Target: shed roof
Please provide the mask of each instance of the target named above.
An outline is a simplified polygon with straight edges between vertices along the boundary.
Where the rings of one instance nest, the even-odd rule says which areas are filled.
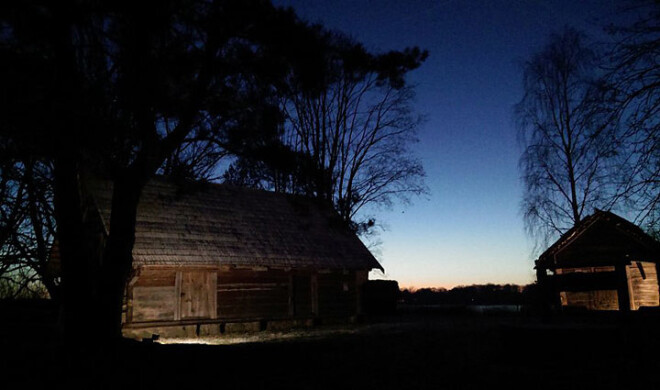
[[[660,262],[660,243],[646,233],[637,225],[611,212],[596,209],[594,213],[586,217],[564,234],[542,254],[536,262],[537,267],[549,269],[569,267],[608,265],[633,261],[647,261]]]
[[[145,186],[138,206],[135,244],[133,250],[134,265],[211,265],[256,266],[278,268],[361,269],[383,268],[354,233],[348,229],[333,209],[309,198],[211,183],[190,182],[176,184],[158,176]],[[111,181],[97,181],[89,185],[107,232],[110,217],[112,186]]]

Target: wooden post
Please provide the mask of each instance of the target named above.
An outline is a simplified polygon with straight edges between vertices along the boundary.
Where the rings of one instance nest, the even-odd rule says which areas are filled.
[[[312,315],[314,316],[318,316],[319,312],[318,307],[318,282],[317,275],[318,274],[314,273],[311,276],[311,297]]]
[[[624,266],[626,273],[626,284],[628,289],[629,297],[629,310],[637,310],[638,306],[635,295],[634,287],[632,282],[632,278],[630,266]],[[640,277],[643,272],[643,267],[640,272]],[[638,265],[641,263],[637,263]]]
[[[126,323],[131,323],[133,320],[133,288],[134,284],[138,281],[139,275],[139,270],[136,270],[127,284],[126,290],[127,302],[126,307],[127,305],[126,318]]]
[[[181,304],[182,282],[182,272],[177,270],[175,280],[175,291],[174,296],[175,294],[174,320],[181,320]]]
[[[289,317],[294,317],[296,313],[295,312],[295,300],[294,293],[295,295],[294,281],[294,277],[293,272],[289,272],[288,295],[288,311]]]
[[[218,278],[216,269],[207,273],[207,293],[209,296],[208,303],[209,307],[208,309],[211,319],[216,319],[218,316],[217,293],[217,282]]]
[[[656,281],[658,289],[659,297],[660,295],[660,263],[656,262],[655,264],[656,274]]]
[[[628,278],[625,263],[615,265],[615,269],[617,280],[617,296],[619,304],[619,311],[626,312],[630,311],[630,297],[628,283]]]

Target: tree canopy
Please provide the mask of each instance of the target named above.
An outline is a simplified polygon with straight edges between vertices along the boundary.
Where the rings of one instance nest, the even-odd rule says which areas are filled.
[[[102,338],[115,338],[119,333],[123,288],[131,267],[131,251],[134,240],[135,214],[142,187],[173,153],[186,145],[204,142],[239,151],[243,145],[276,131],[281,121],[275,91],[293,73],[306,89],[318,89],[324,80],[314,67],[317,57],[329,47],[320,34],[321,28],[300,21],[291,10],[278,9],[266,1],[215,1],[185,0],[144,2],[137,6],[130,2],[80,1],[48,2],[36,1],[3,3],[0,15],[0,82],[3,86],[0,113],[2,160],[44,159],[53,164],[53,199],[62,269],[62,296],[65,329],[83,321],[96,321]],[[101,174],[114,181],[111,219],[107,237],[94,228],[84,178]]]
[[[618,210],[657,235],[660,218],[658,206],[660,199],[658,145],[660,122],[658,118],[660,107],[660,77],[656,59],[660,45],[658,30],[660,11],[657,2],[637,4],[621,9],[636,21],[626,25],[604,26],[613,41],[598,44],[587,40],[584,34],[570,28],[551,36],[548,45],[529,59],[524,68],[524,96],[516,107],[520,138],[524,149],[519,163],[525,188],[522,210],[528,231],[542,242],[563,233],[595,208]]]
[[[598,57],[583,34],[568,27],[560,34],[554,34],[545,48],[530,59],[524,66],[524,95],[515,110],[519,128],[519,137],[524,149],[520,162],[524,187],[522,209],[527,229],[532,234],[543,239],[561,234],[577,223],[596,207],[604,207],[610,196],[610,157],[614,155],[613,128],[608,121],[607,111],[598,101]]]
[[[332,204],[342,218],[358,232],[364,232],[373,224],[373,220],[357,214],[367,205],[389,205],[395,198],[404,201],[425,191],[423,167],[410,151],[410,146],[417,141],[416,129],[421,120],[411,108],[414,91],[405,81],[406,74],[421,65],[429,53],[415,48],[378,54],[370,54],[362,46],[338,33],[327,32],[326,37],[337,49],[324,57],[322,68],[326,85],[320,92],[309,93],[295,76],[287,82],[288,93],[282,94],[280,106],[285,116],[283,130],[276,141],[277,147],[267,150],[265,155],[245,156],[230,167],[225,179],[235,184],[274,189],[276,191],[305,194]]]
[[[212,177],[216,163],[228,153],[268,161],[268,151],[277,150],[276,157],[297,152],[281,141],[285,116],[282,100],[303,94],[310,98],[321,96],[334,81],[327,69],[330,58],[355,59],[341,62],[355,74],[370,72],[376,83],[398,89],[404,86],[403,74],[417,66],[426,54],[417,49],[374,56],[358,43],[337,40],[322,27],[301,21],[292,10],[278,8],[264,0],[180,0],[140,2],[139,6],[127,1],[71,1],[54,2],[36,0],[0,4],[0,104],[0,159],[4,167],[44,164],[50,168],[47,176],[61,264],[61,282],[58,289],[63,308],[62,326],[70,340],[86,340],[77,324],[84,322],[103,340],[115,340],[120,334],[122,296],[131,268],[137,207],[143,186],[157,171],[175,176]],[[108,230],[101,230],[92,209],[93,202],[86,187],[87,179],[101,175],[113,181],[112,208]]]
[[[642,224],[657,236],[660,229],[660,101],[660,70],[657,64],[657,58],[660,53],[660,7],[657,2],[638,4],[627,11],[638,15],[638,19],[630,25],[618,26],[608,26],[608,30],[613,38],[615,43],[609,51],[605,68],[607,73],[604,78],[606,85],[604,101],[611,110],[611,121],[619,126],[618,142],[621,150],[620,162],[623,174],[617,176],[618,188],[617,199],[633,216],[637,222]]]

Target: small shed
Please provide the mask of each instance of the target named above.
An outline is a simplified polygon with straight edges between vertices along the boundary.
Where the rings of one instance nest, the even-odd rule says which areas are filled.
[[[141,330],[169,327],[181,329],[188,334],[223,332],[230,327],[266,327],[304,323],[326,319],[350,319],[361,313],[361,287],[367,280],[369,270],[383,268],[366,247],[330,207],[308,198],[218,184],[189,182],[184,185],[176,184],[160,177],[154,179],[144,188],[138,208],[133,256],[133,274],[127,286],[123,333],[137,334]],[[109,225],[112,183],[99,181],[90,185],[94,200],[106,230]]]
[[[656,307],[660,305],[660,292],[658,282],[658,265],[660,261],[660,244],[636,225],[609,211],[596,210],[593,214],[585,218],[564,234],[535,261],[538,282],[542,291],[546,292],[547,298],[564,307],[581,307],[591,310],[637,310],[643,307]]]

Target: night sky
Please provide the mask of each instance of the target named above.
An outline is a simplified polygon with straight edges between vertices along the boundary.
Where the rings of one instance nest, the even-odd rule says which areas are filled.
[[[457,0],[453,1],[409,0],[307,0],[291,1],[279,0],[275,4],[293,7],[302,18],[348,34],[376,52],[415,46],[429,50],[430,56],[422,66],[410,74],[409,81],[416,86],[417,95],[415,109],[427,119],[419,130],[420,143],[413,148],[425,167],[430,194],[413,200],[413,205],[396,205],[390,210],[370,210],[387,229],[380,235],[381,245],[377,256],[386,270],[386,275],[372,273],[372,278],[398,279],[400,287],[447,287],[477,283],[508,283],[525,284],[534,281],[532,243],[525,234],[519,207],[523,192],[517,164],[521,149],[517,142],[512,107],[522,96],[522,63],[533,53],[542,49],[550,33],[562,30],[565,25],[574,26],[601,40],[607,39],[601,26],[617,17],[622,2],[609,1]]]

